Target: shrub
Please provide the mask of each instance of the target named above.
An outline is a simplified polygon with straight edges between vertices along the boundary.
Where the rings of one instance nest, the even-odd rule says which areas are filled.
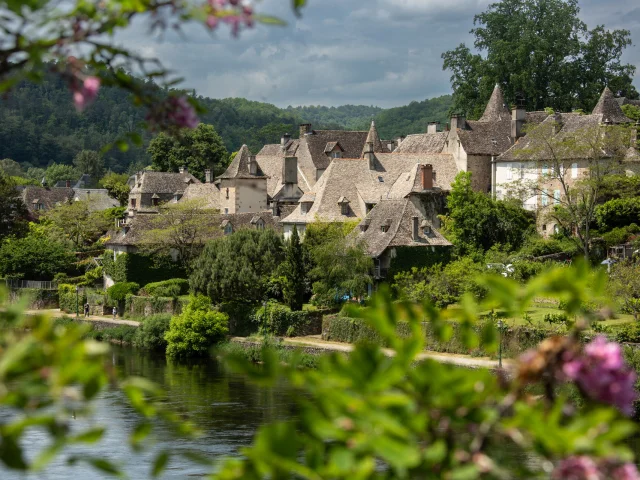
[[[60,309],[67,313],[75,313],[77,308],[79,313],[82,311],[82,307],[86,302],[86,294],[84,288],[79,288],[79,290],[76,294],[76,286],[68,284],[60,284],[58,287],[58,294]]]
[[[623,343],[640,343],[640,327],[636,323],[632,324],[629,324],[617,329],[616,336],[616,341]]]
[[[120,282],[122,283],[117,283],[112,286],[108,288],[107,293],[109,300],[119,303],[125,301],[127,295],[136,293],[140,288],[138,284],[133,282]]]
[[[133,338],[133,344],[135,347],[150,350],[166,351],[167,343],[164,337],[170,326],[171,314],[156,314],[146,318],[142,324],[137,329]]]
[[[635,223],[621,227],[617,227],[608,232],[603,234],[602,238],[607,246],[612,246],[622,244],[628,241],[630,237],[639,233],[640,229]]]
[[[254,315],[254,320],[259,326],[264,327],[263,333],[279,336],[294,336],[304,334],[312,322],[314,316],[318,318],[319,314],[305,311],[293,311],[287,306],[271,301],[266,305],[266,319],[265,316],[265,307],[261,307],[257,309]]]
[[[206,355],[210,348],[224,339],[228,331],[228,315],[215,311],[211,307],[209,298],[203,295],[190,296],[190,301],[180,315],[172,317],[169,329],[164,336],[167,343],[167,355],[174,357],[193,357]]]
[[[127,344],[131,344],[138,328],[133,326],[123,325],[115,327],[98,330],[91,330],[87,335],[87,337],[98,341],[123,343]]]
[[[595,218],[601,230],[610,230],[617,227],[623,227],[630,224],[638,222],[640,218],[640,197],[633,197],[629,198],[619,198],[607,201],[603,204],[597,206],[595,210]]]
[[[566,324],[568,320],[568,318],[566,314],[560,313],[549,313],[544,315],[544,322],[551,324]]]
[[[175,298],[179,296],[188,294],[189,290],[189,282],[185,279],[171,279],[163,281],[151,283],[147,284],[141,291],[139,295],[157,297],[170,297]]]

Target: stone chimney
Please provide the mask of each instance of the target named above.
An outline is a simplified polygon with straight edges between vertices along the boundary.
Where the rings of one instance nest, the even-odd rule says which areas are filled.
[[[298,182],[297,161],[297,157],[286,157],[283,166],[283,180],[285,184],[297,184]]]
[[[299,129],[300,127],[300,137],[302,137],[307,134],[310,134],[312,131],[312,124],[307,124],[309,123],[305,124],[300,124]]]
[[[400,136],[396,138],[396,147],[400,146],[400,145],[404,139],[406,137]]]
[[[211,169],[205,169],[205,183],[212,183],[212,173]]]
[[[70,180],[66,180],[66,188],[71,188],[71,182]]]
[[[374,146],[373,142],[367,142],[365,145],[363,154],[364,158],[368,161],[370,171],[371,170],[375,170],[375,159]]]
[[[429,134],[433,134],[437,133],[439,122],[429,122],[427,129],[427,133]]]
[[[412,228],[413,240],[415,241],[419,241],[419,217],[417,216],[413,216],[412,219],[413,223],[412,224]]]
[[[249,171],[250,175],[252,175],[256,176],[258,173],[258,166],[255,155],[251,155],[249,158]]]
[[[179,166],[179,173],[182,174],[187,173],[188,171],[188,170],[185,166],[181,166],[180,168]]]
[[[285,133],[281,138],[281,146],[284,147],[288,144],[291,139],[291,135],[289,133]]]
[[[526,117],[526,111],[524,106],[516,106],[512,108],[511,123],[511,135],[512,143],[514,143],[520,138],[524,136],[523,128],[525,123]]]
[[[421,165],[421,184],[423,190],[428,190],[433,188],[433,167],[430,163],[425,165]]]
[[[465,129],[466,127],[466,119],[464,115],[459,115],[455,114],[451,116],[450,122],[450,126],[451,130],[455,131],[457,129]]]

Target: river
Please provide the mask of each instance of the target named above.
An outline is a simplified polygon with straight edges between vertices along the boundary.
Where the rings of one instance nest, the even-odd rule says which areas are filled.
[[[281,419],[291,418],[295,415],[292,389],[284,382],[273,388],[259,387],[250,383],[243,375],[234,374],[214,360],[190,365],[167,363],[164,356],[148,354],[132,348],[114,346],[111,360],[118,370],[127,375],[141,376],[163,386],[166,390],[171,407],[191,419],[204,434],[197,439],[176,440],[167,427],[161,424],[155,426],[154,444],[151,449],[140,454],[132,453],[128,445],[128,434],[140,418],[128,405],[123,394],[115,390],[106,390],[97,403],[93,420],[95,424],[107,426],[109,431],[99,444],[68,449],[41,473],[22,474],[0,469],[0,480],[19,480],[67,480],[73,478],[80,480],[112,478],[83,463],[72,466],[67,465],[67,457],[79,453],[108,459],[121,465],[129,478],[137,480],[149,478],[154,452],[166,447],[176,454],[189,450],[213,459],[237,454],[240,447],[249,445],[259,425]],[[197,465],[180,455],[174,455],[161,479],[198,478],[209,472],[207,467]],[[30,430],[23,441],[28,452],[36,452],[46,445],[47,436],[36,430]]]

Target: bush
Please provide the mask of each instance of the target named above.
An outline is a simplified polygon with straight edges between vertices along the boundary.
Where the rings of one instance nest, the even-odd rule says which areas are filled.
[[[556,313],[549,313],[544,315],[544,322],[545,322],[551,325],[552,324],[566,324],[568,320],[568,318],[566,314]]]
[[[188,294],[189,290],[189,282],[185,279],[172,279],[164,281],[151,283],[148,284],[141,290],[140,295],[144,296],[159,297],[170,297],[175,298],[179,296]]]
[[[621,328],[617,329],[616,336],[616,341],[622,343],[640,343],[640,328],[636,323],[622,326]]]
[[[228,315],[212,310],[209,298],[203,295],[190,296],[190,301],[180,315],[172,317],[169,329],[164,336],[167,343],[167,352],[169,356],[182,358],[202,356],[206,355],[211,347],[224,339],[228,331]]]
[[[132,343],[138,327],[123,325],[115,327],[98,330],[91,330],[87,335],[87,337],[98,341],[123,343],[128,344]]]
[[[512,262],[513,272],[510,276],[516,280],[521,282],[525,282],[541,273],[553,265],[546,262],[538,262],[527,260],[517,260]]]
[[[171,314],[156,314],[146,318],[142,324],[137,329],[133,338],[133,344],[135,347],[150,350],[165,351],[167,346],[167,342],[164,337],[170,326]]]
[[[602,238],[607,246],[619,245],[627,242],[631,236],[638,234],[640,231],[640,227],[634,223],[633,224],[621,227],[617,227],[606,233],[602,234]]]
[[[632,223],[636,223],[640,218],[640,197],[632,197],[630,198],[621,198],[610,200],[596,207],[595,212],[595,218],[600,229],[605,230],[610,230],[617,227],[623,227]]]
[[[145,297],[141,296],[127,295],[124,308],[127,315],[132,318],[145,318],[157,314],[165,314],[176,315],[180,314],[189,300],[189,296],[182,296],[177,298],[165,297]]]
[[[112,286],[108,288],[107,293],[109,300],[115,302],[119,303],[124,302],[127,296],[128,295],[136,293],[140,288],[138,284],[133,282],[120,282],[122,283],[117,283]]]
[[[319,327],[321,315],[315,312],[301,311],[293,311],[287,306],[271,301],[266,305],[266,320],[265,317],[265,308],[261,307],[257,309],[254,315],[254,320],[257,324],[265,329],[262,333],[279,336],[296,336],[314,332],[309,332],[312,326],[313,319],[317,319]]]
[[[76,291],[76,286],[68,284],[60,284],[58,287],[58,294],[60,309],[67,313],[76,313],[76,309],[78,309],[78,313],[82,311],[83,306],[86,302],[86,293],[84,288],[79,288],[78,294]]]

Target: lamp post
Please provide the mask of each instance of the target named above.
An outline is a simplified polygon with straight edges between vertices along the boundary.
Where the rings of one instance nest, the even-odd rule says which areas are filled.
[[[502,320],[498,320],[499,336],[499,368],[502,368],[502,345],[503,325],[504,325]]]
[[[80,286],[76,285],[76,319],[78,319],[79,315],[79,287]]]

